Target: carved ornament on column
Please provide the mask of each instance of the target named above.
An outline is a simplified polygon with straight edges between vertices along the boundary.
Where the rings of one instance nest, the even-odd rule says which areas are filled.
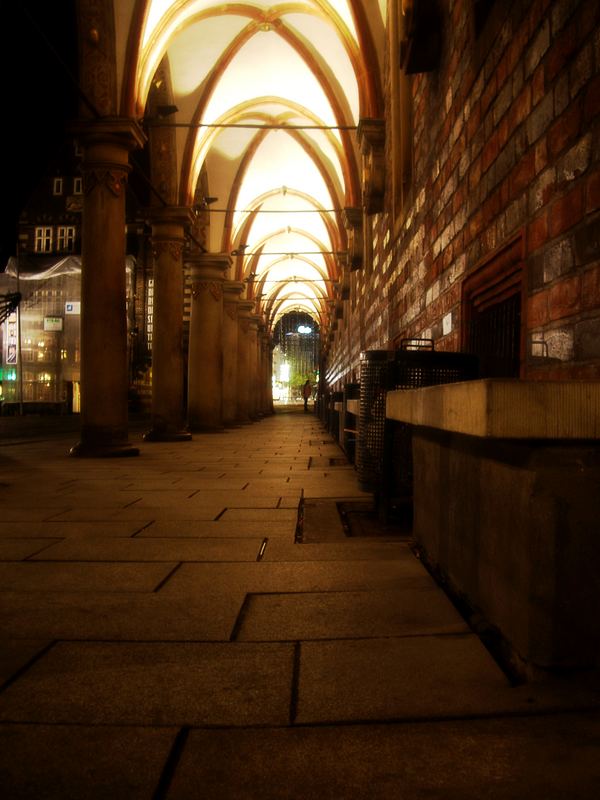
[[[84,190],[84,194],[89,195],[96,187],[105,187],[115,197],[121,197],[127,181],[127,174],[129,170],[91,169],[84,169],[83,176]]]
[[[223,295],[222,284],[216,281],[196,281],[191,283],[191,290],[193,298],[197,299],[202,293],[207,292],[211,295],[216,302],[220,301]]]
[[[224,311],[227,315],[232,321],[236,321],[238,317],[237,312],[238,306],[238,302],[225,302],[223,307]]]
[[[117,85],[115,45],[116,40],[114,22],[113,3],[106,0],[86,0],[78,4],[80,57],[79,61],[80,67],[79,84],[85,95],[92,103],[97,112],[103,117],[115,113],[117,101]],[[82,109],[87,110],[82,103]]]
[[[363,245],[364,241],[363,234],[363,216],[362,209],[358,208],[346,207],[343,211],[342,216],[345,227],[347,231],[348,249],[348,254],[347,259],[350,270],[356,270],[361,268],[363,264]]]
[[[363,206],[368,214],[380,213],[383,209],[385,189],[385,120],[364,118],[360,120],[357,133],[362,155],[362,182]]]
[[[152,252],[155,259],[157,259],[166,254],[170,256],[172,260],[176,262],[180,260],[183,252],[183,245],[181,242],[172,240],[152,240]]]

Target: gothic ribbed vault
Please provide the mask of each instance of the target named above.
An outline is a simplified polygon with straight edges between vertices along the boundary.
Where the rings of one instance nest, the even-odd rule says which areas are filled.
[[[347,236],[342,210],[360,206],[360,169],[356,130],[359,120],[382,115],[381,55],[384,51],[385,0],[307,0],[272,4],[260,0],[226,4],[212,0],[130,0],[116,3],[117,52],[121,113],[143,119],[149,134],[152,179],[171,203],[196,208],[205,228],[205,245],[210,252],[233,254],[230,279],[246,281],[246,298],[256,300],[256,309],[271,328],[290,309],[307,312],[323,327],[331,317],[337,287],[347,263]]]

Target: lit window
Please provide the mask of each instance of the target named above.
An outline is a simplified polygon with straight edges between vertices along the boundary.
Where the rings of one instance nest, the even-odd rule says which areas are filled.
[[[83,189],[82,184],[82,178],[80,177],[76,177],[74,178],[73,187],[73,194],[78,195],[82,194]]]
[[[53,195],[58,196],[63,194],[63,178],[54,178],[53,185]]]
[[[57,230],[57,245],[58,251],[67,252],[71,252],[74,250],[75,236],[75,227],[71,226],[60,226]]]
[[[35,236],[34,251],[40,253],[47,253],[52,251],[52,227],[35,227]]]

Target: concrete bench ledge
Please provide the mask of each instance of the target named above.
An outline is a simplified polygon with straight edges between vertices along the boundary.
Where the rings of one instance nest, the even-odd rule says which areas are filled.
[[[360,407],[360,399],[348,399],[346,402],[346,409],[348,413],[351,413],[357,416],[359,415]]]
[[[388,391],[386,401],[386,414],[388,418],[420,426],[480,437],[495,438],[540,439],[600,439],[600,381],[546,382],[494,379],[486,379],[405,390]]]

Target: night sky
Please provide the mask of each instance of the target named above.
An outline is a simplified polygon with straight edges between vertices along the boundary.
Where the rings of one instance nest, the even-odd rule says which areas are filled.
[[[14,255],[18,218],[31,193],[63,139],[66,122],[77,115],[77,92],[69,72],[76,77],[77,69],[76,42],[76,21],[73,0],[0,0],[0,26],[4,105],[1,116],[4,159],[3,170],[3,212],[1,216],[0,270],[4,269],[9,256]]]

